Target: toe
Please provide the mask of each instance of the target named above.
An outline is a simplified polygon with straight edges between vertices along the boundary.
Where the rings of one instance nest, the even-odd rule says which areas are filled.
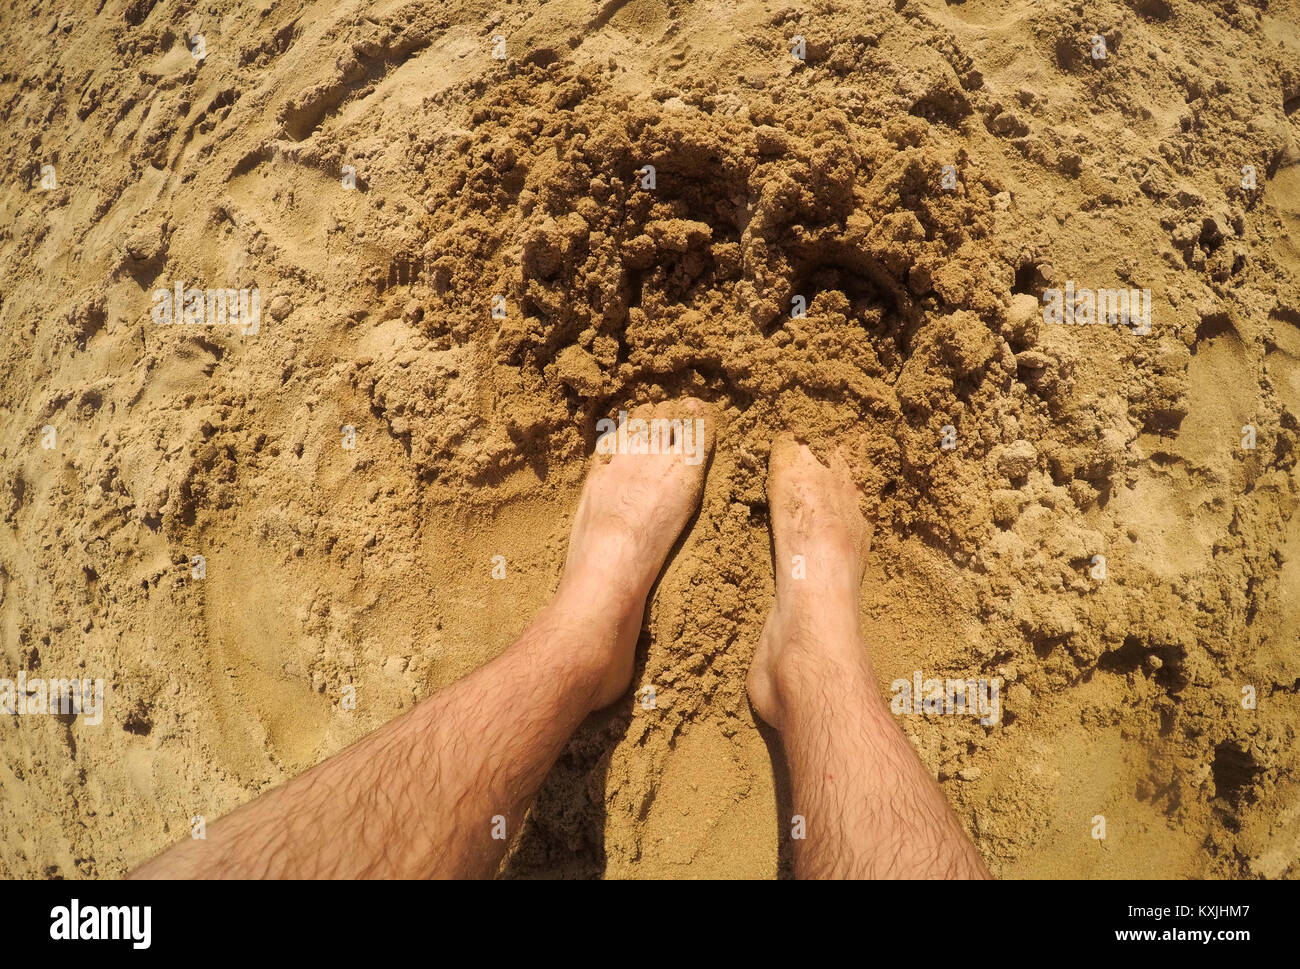
[[[803,485],[820,470],[820,464],[807,446],[789,431],[778,434],[773,441],[769,457],[767,488],[770,508],[785,508]]]
[[[629,412],[628,445],[629,449],[640,448],[633,453],[644,456],[649,453],[650,441],[650,422],[654,416],[655,406],[648,402],[636,406]]]
[[[716,413],[713,407],[699,398],[688,397],[664,406],[668,419],[681,418],[684,439],[682,448],[684,463],[690,467],[701,468],[713,452],[716,439]]]

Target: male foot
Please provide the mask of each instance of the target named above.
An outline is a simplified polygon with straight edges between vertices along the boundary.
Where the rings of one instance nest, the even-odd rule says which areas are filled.
[[[859,629],[859,595],[872,531],[859,509],[859,495],[848,466],[837,451],[826,466],[788,432],[775,438],[769,459],[768,490],[770,518],[774,544],[776,600],[763,629],[748,678],[749,700],[761,718],[779,729],[783,727],[789,691],[828,678],[845,686],[857,687],[870,683],[870,667]]]
[[[921,763],[881,697],[859,627],[859,593],[871,532],[858,507],[859,498],[846,462],[837,454],[824,465],[790,437],[775,440],[769,465],[769,504],[776,559],[776,601],[762,634],[748,680],[750,699],[757,714],[781,732],[796,813],[806,819],[806,836],[794,842],[795,868],[800,877],[884,877],[931,878],[987,877],[987,872],[932,776]]]
[[[671,428],[663,441],[652,435],[660,453],[599,453],[593,458],[572,527],[564,572],[552,609],[560,622],[575,619],[596,624],[608,646],[597,660],[602,666],[594,707],[613,703],[627,688],[633,671],[635,646],[648,595],[683,527],[701,503],[707,462],[714,440],[714,416],[707,404],[693,397],[634,409],[628,426],[639,418],[650,426]],[[649,425],[659,420],[678,423]]]

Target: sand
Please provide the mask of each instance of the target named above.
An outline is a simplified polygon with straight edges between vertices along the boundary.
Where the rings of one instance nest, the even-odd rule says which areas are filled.
[[[1000,679],[1001,718],[915,714],[899,720],[997,876],[1288,878],[1299,876],[1300,532],[1296,470],[1300,407],[1300,8],[1298,0],[731,2],[306,3],[45,2],[2,13],[0,187],[0,676],[104,678],[109,692],[101,725],[82,715],[0,717],[0,876],[111,877],[341,748],[502,651],[554,589],[596,421],[636,404],[691,393],[715,403],[723,422],[700,513],[663,574],[645,621],[634,687],[654,686],[651,710],[634,693],[582,726],[552,772],[503,871],[507,877],[771,877],[789,873],[789,800],[777,739],[754,721],[743,682],[773,589],[764,483],[771,436],[791,428],[818,450],[852,446],[875,536],[862,613],[884,696],[898,678]],[[176,286],[259,290],[258,330],[153,322],[154,292]],[[1043,323],[1043,297],[1065,288],[1150,290],[1151,328]]]

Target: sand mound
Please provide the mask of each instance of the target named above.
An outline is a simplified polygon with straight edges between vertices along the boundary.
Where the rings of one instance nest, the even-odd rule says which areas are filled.
[[[881,678],[1001,677],[1001,720],[919,715],[902,722],[995,872],[1005,875],[1279,877],[1300,874],[1300,788],[1294,775],[1300,664],[1300,523],[1295,476],[1300,376],[1300,4],[899,0],[895,5],[631,2],[214,5],[134,2],[38,9],[39,31],[4,13],[2,286],[0,676],[101,676],[110,684],[105,719],[17,717],[0,721],[0,874],[118,875],[175,838],[322,758],[503,649],[552,590],[597,419],[688,392],[714,402],[725,419],[699,517],[661,580],[643,633],[636,684],[656,687],[653,710],[631,697],[583,726],[551,775],[506,868],[514,876],[769,876],[784,869],[789,798],[744,694],[744,677],[772,592],[764,476],[770,439],[783,428],[852,454],[876,536],[863,610]],[[259,329],[153,324],[152,293],[181,285],[261,292]],[[1044,324],[1043,300],[1063,288],[1151,291],[1151,327]]]

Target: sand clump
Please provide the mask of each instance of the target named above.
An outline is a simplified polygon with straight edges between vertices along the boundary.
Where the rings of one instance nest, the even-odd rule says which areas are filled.
[[[652,709],[634,694],[584,725],[561,757],[505,867],[508,876],[769,876],[788,870],[788,800],[772,737],[756,728],[743,683],[772,593],[765,483],[768,448],[780,430],[851,452],[875,535],[863,611],[883,690],[897,677],[1001,677],[1001,721],[923,715],[902,724],[994,872],[1006,876],[1296,877],[1300,838],[1294,747],[1300,686],[1300,538],[1295,471],[1300,393],[1300,8],[1294,3],[904,1],[891,5],[625,2],[244,7],[216,4],[208,14],[160,3],[45,9],[3,56],[5,207],[0,535],[0,670],[109,679],[105,726],[30,717],[0,722],[0,874],[109,877],[349,742],[502,650],[553,589],[596,422],[633,405],[692,394],[714,403],[723,420],[700,514],[659,584],[639,649],[635,686],[656,688]],[[176,282],[261,290],[260,332],[150,324],[150,292]],[[1152,290],[1152,328],[1044,325],[1040,298],[1065,284]],[[58,172],[58,188],[39,191],[40,164]]]

